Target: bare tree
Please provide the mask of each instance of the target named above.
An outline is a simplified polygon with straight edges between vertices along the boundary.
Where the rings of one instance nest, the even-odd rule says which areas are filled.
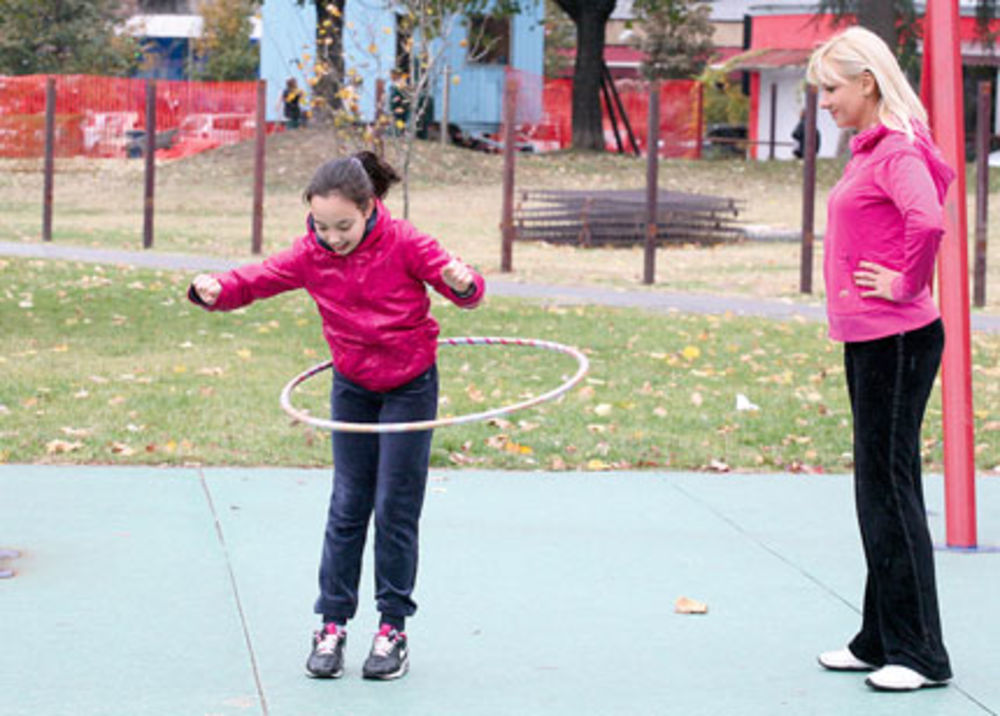
[[[699,74],[705,66],[714,47],[712,40],[714,29],[709,19],[711,10],[707,5],[693,0],[635,0],[633,7],[637,26],[641,33],[637,45],[646,57],[642,65],[642,72],[650,80],[691,78]]]

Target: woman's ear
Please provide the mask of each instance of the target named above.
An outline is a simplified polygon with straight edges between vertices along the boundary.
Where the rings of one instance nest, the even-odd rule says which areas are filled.
[[[865,70],[861,75],[862,91],[865,97],[874,97],[877,99],[879,96],[879,92],[878,85],[873,74],[869,70]]]
[[[367,201],[366,206],[362,208],[362,215],[366,221],[370,218],[375,208],[375,199],[373,198],[368,200]]]

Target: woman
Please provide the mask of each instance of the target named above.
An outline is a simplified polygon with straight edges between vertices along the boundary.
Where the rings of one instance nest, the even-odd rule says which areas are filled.
[[[926,113],[887,45],[872,32],[854,27],[832,38],[812,54],[807,80],[821,88],[820,107],[829,111],[839,127],[858,131],[851,141],[852,157],[829,197],[824,252],[824,269],[830,337],[844,343],[846,377],[853,417],[855,500],[867,567],[862,628],[846,648],[820,654],[819,663],[835,671],[872,671],[865,683],[878,690],[905,691],[946,684],[952,674],[942,638],[936,591],[932,546],[926,520],[921,481],[920,428],[940,361],[944,342],[943,326],[928,287],[942,233],[942,202],[955,173],[944,163],[926,128]]]

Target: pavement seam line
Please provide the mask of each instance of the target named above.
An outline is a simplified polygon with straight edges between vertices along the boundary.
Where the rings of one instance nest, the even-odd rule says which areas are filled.
[[[239,617],[241,626],[260,703],[263,716],[268,716],[269,711],[256,656],[251,637],[237,582],[219,517],[212,498],[203,470],[199,468],[198,472],[199,480],[214,522],[217,538],[222,549],[231,586]]]
[[[851,610],[861,616],[861,612],[858,608],[832,588],[813,575],[804,568],[778,552],[763,540],[753,535],[735,520],[723,513],[706,500],[690,492],[679,485],[673,484],[673,488],[692,501],[700,505],[727,524],[735,531],[755,544],[844,604]],[[973,703],[981,708],[987,715],[998,716],[998,714],[956,683],[950,681],[949,686],[960,693]]]

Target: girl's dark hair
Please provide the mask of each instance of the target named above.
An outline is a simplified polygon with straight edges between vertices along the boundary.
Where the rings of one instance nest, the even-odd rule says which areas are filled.
[[[304,192],[304,198],[307,203],[315,196],[326,196],[332,193],[337,193],[356,204],[360,208],[366,208],[373,196],[383,200],[392,185],[400,181],[400,177],[394,168],[371,151],[361,151],[349,157],[328,161],[319,167]]]

